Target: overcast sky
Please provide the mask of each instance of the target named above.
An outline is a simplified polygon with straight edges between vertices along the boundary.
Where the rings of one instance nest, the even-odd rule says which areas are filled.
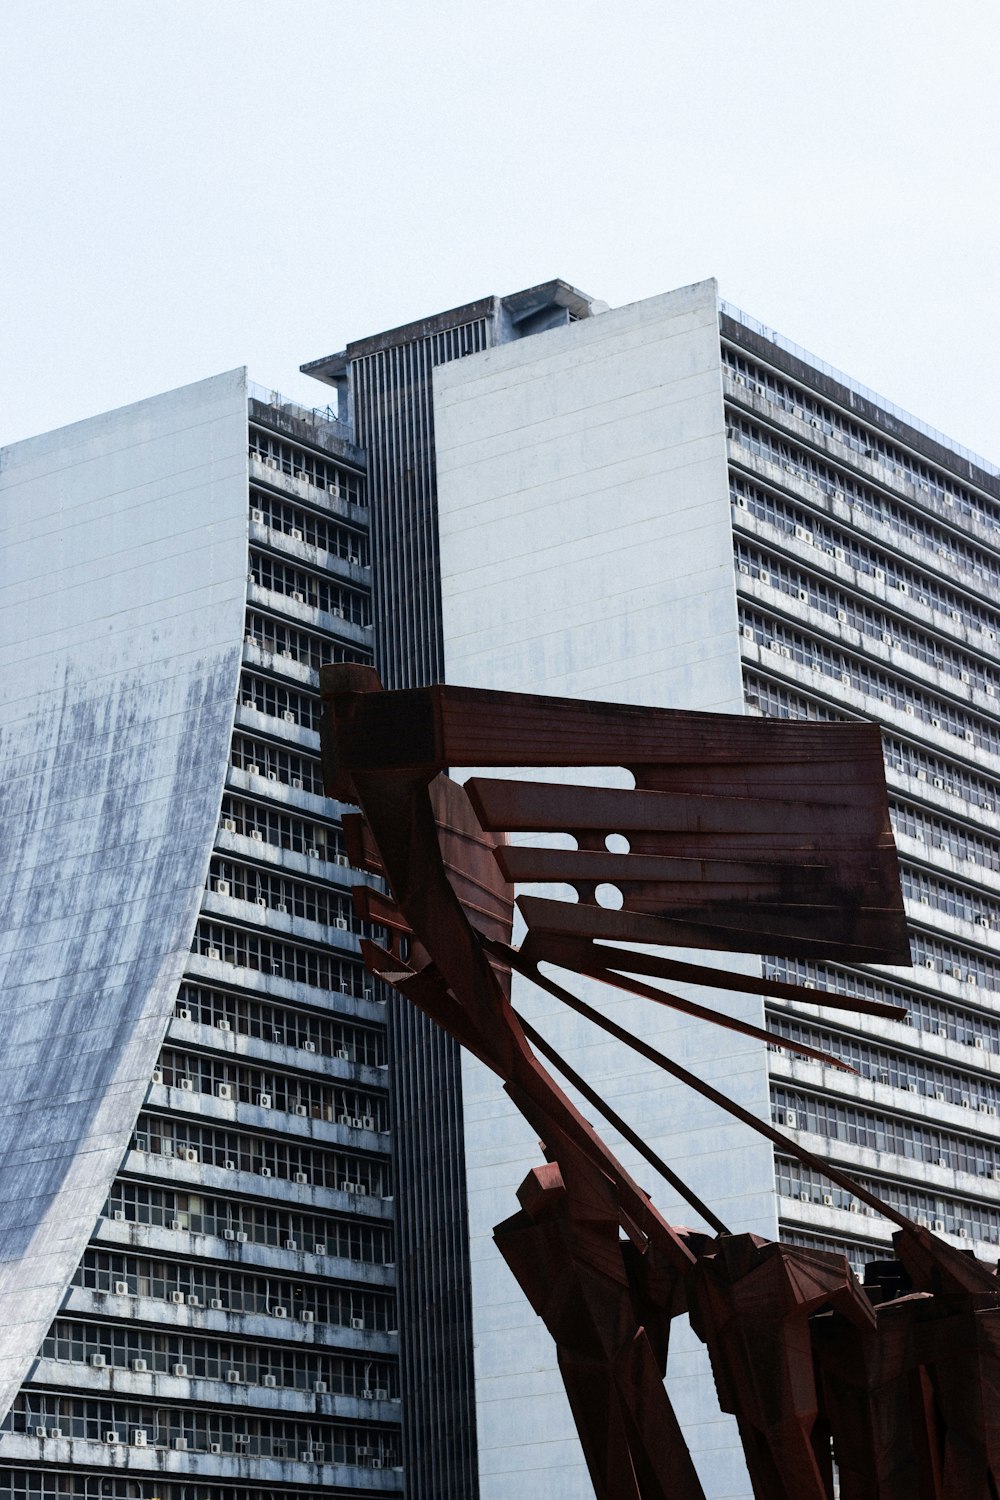
[[[362,336],[472,299],[560,276],[616,306],[715,274],[726,298],[987,457],[1000,461],[996,373],[1000,343],[998,211],[1000,12],[994,0],[614,0],[46,0],[4,0],[0,7],[0,287],[0,441],[5,443],[246,362],[253,378],[311,404],[325,404],[324,388],[298,374],[298,365]]]

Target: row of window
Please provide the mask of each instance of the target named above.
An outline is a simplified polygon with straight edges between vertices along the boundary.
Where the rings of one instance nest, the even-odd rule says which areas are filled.
[[[143,1113],[138,1121],[129,1147],[133,1150],[278,1179],[304,1186],[309,1185],[365,1196],[389,1197],[391,1191],[388,1162],[380,1158],[358,1156],[338,1150],[329,1150],[287,1138],[254,1136],[250,1133],[198,1124],[195,1120],[163,1118]],[[258,1104],[269,1096],[258,1096]]]
[[[253,609],[247,612],[245,632],[246,643],[256,645],[261,651],[299,663],[317,673],[323,666],[333,663],[365,663],[371,661],[371,653],[358,647],[344,645],[328,637],[321,636]]]
[[[150,1372],[174,1374],[181,1364],[189,1377],[312,1391],[319,1381],[329,1393],[360,1397],[377,1389],[391,1399],[398,1394],[398,1375],[395,1362],[382,1356],[341,1354],[320,1349],[299,1349],[153,1329],[143,1325],[88,1324],[57,1318],[40,1348],[40,1358],[134,1370],[137,1360]]]
[[[903,865],[901,871],[901,881],[904,897],[915,902],[932,906],[936,909],[960,920],[975,924],[989,931],[1000,925],[1000,905],[979,892],[975,892]]]
[[[358,505],[365,504],[361,477],[330,458],[300,447],[266,430],[250,428],[250,455],[268,467],[289,476],[302,479],[333,498]]]
[[[1000,508],[988,498],[968,489],[958,481],[915,457],[873,430],[862,427],[803,388],[791,385],[780,377],[724,346],[722,363],[735,384],[749,390],[843,444],[856,453],[874,460],[890,471],[896,479],[910,484],[921,493],[987,528],[1000,529]]]
[[[779,1227],[779,1239],[783,1243],[804,1248],[843,1255],[858,1278],[863,1279],[865,1267],[872,1262],[889,1260],[893,1253],[889,1244],[871,1239],[847,1240],[835,1235],[811,1234],[781,1223]]]
[[[349,527],[326,515],[320,514],[280,497],[276,494],[251,486],[250,492],[251,519],[295,540],[302,541],[355,566],[367,566],[369,562],[369,549],[367,533]]]
[[[391,1294],[356,1286],[342,1286],[328,1280],[291,1280],[274,1273],[264,1276],[215,1264],[161,1260],[89,1246],[73,1277],[74,1285],[109,1294],[134,1296],[187,1304],[195,1298],[194,1305],[248,1315],[283,1316],[337,1327],[384,1331],[395,1327],[394,1303]]]
[[[947,853],[955,858],[981,867],[992,872],[1000,872],[1000,842],[934,815],[923,808],[897,803],[892,806],[892,822],[897,835],[904,835],[933,849]]]
[[[882,979],[877,980],[863,973],[841,970],[835,966],[782,958],[769,958],[764,961],[764,972],[768,978],[796,983],[845,995],[855,995],[908,1008],[907,1022],[915,1029],[946,1039],[1000,1054],[1000,1025],[984,1011],[965,1009],[946,1000],[902,989]],[[819,993],[817,1003],[823,1003]]]
[[[915,1185],[876,1180],[854,1172],[858,1184],[918,1222],[936,1231],[1000,1244],[1000,1210],[988,1204],[957,1200],[924,1190]],[[865,1212],[865,1206],[850,1194],[807,1166],[778,1156],[775,1161],[775,1182],[778,1193],[801,1201],[844,1210]]]
[[[868,576],[910,598],[926,608],[935,610],[952,622],[993,637],[1000,636],[1000,615],[991,610],[988,602],[972,601],[964,594],[949,588],[946,581],[916,569],[898,553],[882,549],[828,518],[820,518],[797,506],[789,499],[772,494],[743,476],[731,474],[730,483],[735,510],[734,519],[738,525],[741,516],[751,515],[783,536],[792,536],[813,543],[828,557],[848,564],[858,573]]]
[[[970,587],[994,590],[1000,585],[1000,559],[970,538],[958,538],[936,525],[932,516],[918,512],[903,502],[882,494],[866,485],[856,473],[845,473],[831,466],[816,455],[805,451],[792,440],[769,432],[750,420],[734,418],[727,430],[728,436],[749,452],[815,487],[828,498],[851,507],[861,521],[892,528],[893,534],[933,553],[937,569],[962,570]]]
[[[818,673],[843,687],[848,687],[878,703],[891,707],[936,730],[942,729],[991,754],[1000,755],[1000,732],[994,723],[948,700],[919,689],[849,651],[826,643],[815,636],[804,634],[776,619],[745,606],[740,610],[741,626],[744,639]]]
[[[167,1045],[161,1052],[156,1071],[159,1080],[166,1086],[177,1087],[257,1106],[264,1097],[272,1110],[382,1132],[388,1128],[387,1096],[304,1076],[291,1076],[271,1069],[248,1065],[228,1057],[187,1053]]]
[[[240,690],[240,700],[243,707],[284,721],[310,731],[318,732],[321,714],[321,703],[316,695],[292,688],[275,679],[262,677],[253,672],[245,670],[241,675]]]
[[[346,863],[343,841],[339,829],[303,816],[287,812],[269,804],[255,802],[230,794],[223,796],[220,824],[222,830],[293,852],[328,861]]]
[[[235,768],[314,795],[325,796],[325,791],[319,758],[298,750],[236,732],[233,736],[231,748],[231,763]]]
[[[247,1243],[279,1249],[293,1248],[308,1253],[377,1265],[390,1265],[394,1261],[392,1227],[354,1218],[302,1211],[292,1206],[270,1206],[249,1202],[228,1195],[224,1198],[120,1179],[114,1183],[104,1213],[108,1219],[213,1236],[240,1244]]]
[[[221,1486],[200,1478],[195,1482],[181,1478],[169,1481],[158,1474],[143,1476],[109,1473],[104,1467],[97,1473],[88,1473],[76,1467],[67,1471],[45,1468],[20,1469],[12,1466],[0,1467],[0,1500],[337,1500],[348,1491],[296,1487],[287,1491],[271,1483],[265,1488],[241,1484]]]
[[[868,1080],[917,1093],[923,1096],[995,1115],[1000,1104],[1000,1089],[991,1077],[960,1072],[914,1054],[888,1049],[873,1040],[862,1040],[847,1034],[804,1022],[786,1012],[771,1012],[768,1017],[768,1029],[777,1041],[785,1039],[823,1050],[849,1065]]]
[[[840,589],[834,582],[821,581],[749,543],[738,542],[734,551],[739,575],[753,578],[844,625],[848,625],[882,646],[901,650],[918,661],[947,675],[958,685],[976,689],[991,697],[997,696],[1000,677],[988,671],[977,658],[962,654],[933,637]]]
[[[347,931],[361,932],[362,925],[355,913],[350,895],[328,886],[313,885],[271,866],[256,867],[228,858],[217,856],[212,859],[206,888],[216,894],[250,903],[286,915]]]
[[[289,598],[293,602],[307,605],[333,617],[366,627],[371,625],[371,607],[368,595],[346,587],[323,574],[314,572],[251,547],[249,582]]]
[[[819,1097],[778,1085],[772,1088],[773,1117],[777,1123],[851,1145],[980,1176],[1000,1175],[1000,1148],[993,1141],[960,1135],[925,1122],[888,1116],[869,1109],[831,1098]]]
[[[197,925],[191,951],[207,958],[314,988],[352,995],[358,998],[374,998],[374,989],[360,965],[321,949],[314,949],[251,930],[245,930],[201,919]]]
[[[890,730],[882,736],[887,769],[899,772],[931,787],[959,797],[988,813],[992,813],[1000,800],[1000,785],[960,764],[935,754],[930,747],[899,739]],[[843,722],[853,716],[829,703],[811,699],[787,685],[773,682],[762,676],[748,664],[743,671],[745,696],[748,706],[767,716],[825,722]]]
[[[386,1043],[384,1031],[344,1019],[309,1013],[247,994],[229,992],[186,981],[180,988],[175,1012],[178,1017],[282,1046],[294,1047],[319,1055],[381,1068],[387,1066]]]

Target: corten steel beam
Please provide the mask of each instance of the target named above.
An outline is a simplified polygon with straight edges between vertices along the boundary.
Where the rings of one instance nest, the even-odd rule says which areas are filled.
[[[701,1500],[701,1489],[663,1385],[671,1318],[686,1309],[709,1350],[721,1403],[736,1415],[757,1500],[831,1500],[838,1456],[842,1500],[996,1500],[1000,1441],[991,1403],[1000,1390],[1000,1305],[995,1277],[603,1015],[538,969],[553,964],[764,1039],[767,1034],[647,983],[649,979],[693,982],[894,1016],[899,1009],[615,947],[612,940],[895,963],[910,961],[877,731],[874,727],[763,721],[447,688],[385,694],[371,668],[324,668],[322,744],[327,791],[364,811],[344,821],[351,863],[387,881],[390,890],[357,889],[357,910],[387,932],[387,948],[367,939],[361,947],[370,972],[408,997],[490,1067],[539,1135],[548,1164],[521,1184],[521,1211],[495,1230],[498,1247],[556,1341],[559,1363],[598,1500]],[[732,1234],[510,1005],[510,974],[515,969],[895,1222],[898,1260],[884,1274],[904,1296],[862,1291],[843,1258]],[[540,1062],[538,1051],[665,1174],[717,1231],[716,1238],[669,1226]],[[636,780],[634,792],[477,779],[464,789],[443,774],[449,767],[624,765]],[[520,951],[510,945],[517,880],[575,886],[577,904],[535,897],[518,901],[529,931]],[[571,834],[576,850],[512,848],[510,832]],[[597,905],[597,886],[607,882],[621,893],[618,912]],[[606,850],[611,833],[628,838],[627,855]]]

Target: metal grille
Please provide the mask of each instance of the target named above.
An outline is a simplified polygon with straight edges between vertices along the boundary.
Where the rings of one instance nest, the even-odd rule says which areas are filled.
[[[456,1043],[410,1005],[389,997],[389,1040],[397,1182],[398,1265],[404,1400],[404,1444],[408,1500],[476,1500],[478,1483],[460,1053]],[[495,340],[495,317],[482,317],[355,358],[352,365],[356,439],[368,452],[372,539],[376,664],[387,688],[419,687],[441,681],[444,675],[432,386],[433,367],[488,348]]]

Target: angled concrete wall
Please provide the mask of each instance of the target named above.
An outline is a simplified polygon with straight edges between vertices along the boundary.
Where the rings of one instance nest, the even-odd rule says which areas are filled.
[[[104,1202],[147,1089],[189,947],[218,817],[239,673],[247,567],[247,417],[245,372],[235,371],[0,451],[0,1051],[0,1414],[6,1412],[61,1300]]]
[[[446,669],[448,682],[683,708],[743,712],[715,284],[708,282],[458,361],[434,372]],[[514,1189],[539,1158],[533,1134],[483,1067],[467,1057],[463,1068],[482,1500],[505,1500],[520,1488],[558,1500],[586,1500],[592,1493],[549,1340],[491,1242],[492,1226],[515,1209]],[[776,1234],[771,1146],[526,984],[516,1001],[551,1042],[735,1229]],[[766,1118],[769,1111],[764,1046],[576,980],[577,992]],[[720,1415],[705,1354],[681,1326],[671,1347],[670,1390],[711,1498],[748,1496],[749,1486],[734,1424]],[[602,1132],[673,1222],[691,1223],[695,1216],[604,1126]],[[716,995],[717,1004],[762,1025],[761,1002]]]

